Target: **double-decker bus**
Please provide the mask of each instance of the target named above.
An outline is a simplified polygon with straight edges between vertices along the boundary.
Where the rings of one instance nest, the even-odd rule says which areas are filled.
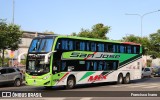
[[[140,44],[133,43],[129,42],[120,42],[108,40],[95,39],[91,38],[86,38],[71,36],[64,36],[55,35],[51,36],[43,36],[34,38],[31,43],[27,54],[26,71],[26,77],[25,77],[27,85],[42,86],[48,87],[64,85],[67,88],[74,88],[78,84],[85,84],[105,82],[116,82],[120,84],[122,83],[127,84],[132,80],[141,79],[141,71],[142,65],[141,61],[142,57],[142,48]]]

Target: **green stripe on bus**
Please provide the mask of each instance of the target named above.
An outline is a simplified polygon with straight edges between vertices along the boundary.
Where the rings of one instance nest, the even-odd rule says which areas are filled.
[[[84,76],[78,81],[80,81],[86,78],[96,72],[86,72]]]

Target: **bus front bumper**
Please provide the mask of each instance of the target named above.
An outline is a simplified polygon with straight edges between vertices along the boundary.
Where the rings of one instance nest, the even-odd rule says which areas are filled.
[[[51,86],[51,81],[50,80],[36,79],[26,79],[26,85],[35,86]]]

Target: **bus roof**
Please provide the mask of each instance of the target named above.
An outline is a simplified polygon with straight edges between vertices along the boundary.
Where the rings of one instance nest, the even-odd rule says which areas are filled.
[[[78,37],[79,36],[70,36],[66,35],[68,36],[62,35],[50,35],[44,36],[45,35],[36,37],[37,38],[51,38],[55,37],[60,38],[67,38],[74,39],[87,40],[95,41],[102,42],[116,43],[124,44],[137,45],[142,45],[137,43],[131,42],[124,42],[113,40],[106,40],[94,38]]]
[[[95,41],[104,42],[117,43],[124,44],[137,45],[142,45],[137,43],[131,42],[123,42],[116,40],[106,40],[94,38],[78,37],[76,36],[65,36],[59,35],[58,38],[70,38],[75,39],[86,40],[90,40]]]

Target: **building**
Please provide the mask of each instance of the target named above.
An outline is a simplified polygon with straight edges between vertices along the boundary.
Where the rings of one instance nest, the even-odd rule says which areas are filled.
[[[6,57],[10,58],[9,65],[10,66],[26,66],[19,63],[18,64],[18,60],[17,60],[19,55],[21,54],[24,54],[22,55],[22,59],[25,59],[25,56],[24,56],[28,51],[28,49],[33,38],[38,36],[47,35],[51,35],[53,34],[43,33],[37,32],[23,31],[22,38],[21,39],[21,43],[19,45],[19,49],[12,52],[11,50],[7,50],[8,53],[6,53],[5,57],[8,58]]]

